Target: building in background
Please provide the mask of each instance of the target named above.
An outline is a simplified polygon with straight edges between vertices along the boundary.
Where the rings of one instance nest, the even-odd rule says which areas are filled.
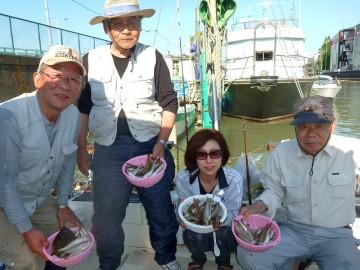
[[[355,79],[360,80],[360,24],[356,25],[356,26],[340,30],[331,40],[330,43],[331,48],[330,53],[330,72],[326,74],[343,79]]]

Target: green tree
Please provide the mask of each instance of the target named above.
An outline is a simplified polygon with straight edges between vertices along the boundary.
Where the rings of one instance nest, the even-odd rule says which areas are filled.
[[[325,37],[324,41],[321,47],[318,52],[319,53],[318,68],[320,71],[325,70],[330,70],[330,36],[326,36],[328,37]]]

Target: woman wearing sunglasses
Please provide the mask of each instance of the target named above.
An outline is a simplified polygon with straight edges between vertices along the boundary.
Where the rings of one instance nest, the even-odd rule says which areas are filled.
[[[184,158],[186,168],[178,173],[176,177],[176,187],[180,202],[181,201],[193,195],[212,194],[221,198],[228,211],[227,218],[220,228],[216,232],[217,244],[220,250],[220,255],[214,258],[218,266],[218,270],[229,270],[234,268],[230,264],[231,253],[236,249],[237,245],[231,230],[231,221],[237,214],[241,206],[242,196],[243,179],[238,171],[225,166],[229,159],[230,154],[228,146],[224,137],[219,131],[210,129],[202,129],[194,134],[189,141],[186,150]],[[189,264],[188,270],[201,270],[207,260],[205,253],[207,251],[213,251],[214,246],[212,233],[200,234],[187,229],[185,224],[181,222],[181,224],[185,229],[183,232],[183,237],[184,243],[192,254],[192,260]]]

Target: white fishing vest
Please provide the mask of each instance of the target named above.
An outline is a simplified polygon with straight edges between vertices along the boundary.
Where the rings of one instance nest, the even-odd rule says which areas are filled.
[[[40,107],[36,95],[36,91],[33,92],[23,94],[11,100],[1,104],[1,108],[7,109],[11,111],[16,119],[20,129],[20,136],[22,139],[22,145],[20,145],[19,168],[19,180],[17,187],[27,210],[30,216],[35,211],[38,206],[42,204],[54,186],[63,168],[63,163],[67,155],[71,154],[77,150],[77,145],[73,142],[77,137],[79,130],[79,121],[80,121],[78,109],[73,104],[61,112],[61,116],[58,119],[60,125],[53,143],[51,147],[44,124]]]
[[[117,130],[117,118],[122,108],[125,112],[129,128],[132,135],[138,142],[145,142],[158,135],[160,131],[162,110],[155,98],[154,70],[156,62],[156,57],[155,48],[147,46],[137,42],[135,52],[131,56],[128,66],[122,77],[120,77],[115,67],[109,45],[102,46],[90,51],[88,55],[88,79],[91,89],[91,96],[93,104],[89,117],[89,129],[98,144],[109,146],[114,142]]]

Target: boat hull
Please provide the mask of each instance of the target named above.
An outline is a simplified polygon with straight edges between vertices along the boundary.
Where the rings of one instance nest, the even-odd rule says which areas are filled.
[[[184,106],[179,106],[176,117],[175,127],[176,133],[177,138],[181,138],[186,132],[186,122],[188,127],[190,127],[195,124],[196,116],[196,106],[192,104],[187,104],[186,107],[186,115],[185,113]],[[185,118],[186,116],[186,120],[185,122]]]
[[[327,87],[313,87],[311,91],[311,95],[318,95],[328,97],[334,99],[340,90],[342,86],[330,85]]]
[[[334,79],[330,76],[324,75],[320,75],[316,77],[319,78],[313,83],[310,96],[311,95],[318,95],[328,97],[334,99],[340,90],[341,88],[341,84],[339,80],[338,79]]]
[[[276,85],[260,90],[250,82],[252,80],[240,80],[229,83],[225,83],[225,88],[228,88],[225,94],[222,110],[224,114],[238,117],[242,117],[258,121],[268,121],[291,116],[293,112],[293,104],[301,97],[294,81],[289,79],[283,80],[279,79]],[[310,78],[308,79],[299,79],[299,84],[302,90],[303,96],[308,96],[310,93],[312,82],[315,80]]]

